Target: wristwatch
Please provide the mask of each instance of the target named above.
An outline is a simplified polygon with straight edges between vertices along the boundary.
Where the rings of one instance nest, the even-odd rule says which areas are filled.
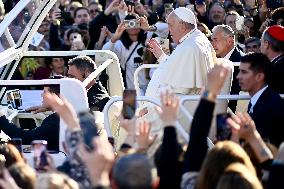
[[[205,90],[202,95],[202,98],[205,98],[211,100],[215,100],[217,95],[213,93],[208,90]]]

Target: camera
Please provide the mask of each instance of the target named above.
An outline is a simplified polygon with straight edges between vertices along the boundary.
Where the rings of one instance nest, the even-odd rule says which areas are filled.
[[[82,38],[80,34],[75,34],[74,36],[73,34],[72,42],[74,42],[81,41],[82,43]]]
[[[124,22],[126,29],[133,29],[140,28],[140,21],[137,19],[133,19],[129,20],[124,20]]]
[[[16,90],[11,90],[7,91],[6,95],[8,104],[11,104],[14,109],[18,109],[21,105],[22,107],[22,102],[20,90],[18,89],[14,89]]]

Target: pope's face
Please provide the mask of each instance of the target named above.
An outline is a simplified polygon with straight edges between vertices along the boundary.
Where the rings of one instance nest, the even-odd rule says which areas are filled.
[[[182,23],[178,22],[176,18],[175,19],[175,15],[171,14],[168,17],[167,22],[169,26],[169,31],[173,41],[174,41],[174,43],[178,44],[180,39],[183,37],[181,31],[181,27],[183,27]]]

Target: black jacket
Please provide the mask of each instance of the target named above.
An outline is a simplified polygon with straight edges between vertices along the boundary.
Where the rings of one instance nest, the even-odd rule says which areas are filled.
[[[268,87],[261,95],[253,108],[253,113],[250,113],[250,114],[256,125],[256,127],[263,139],[267,139],[273,144],[277,146],[279,146],[282,141],[284,141],[284,104],[280,96],[269,87]]]
[[[270,81],[270,85],[272,89],[276,92],[280,94],[284,94],[284,54],[283,54],[272,61],[273,67],[272,66],[272,71]]]
[[[5,116],[1,116],[0,119],[0,129],[11,138],[22,138],[22,143],[28,145],[30,145],[33,140],[46,140],[48,143],[48,150],[58,151],[59,149],[59,117],[55,112],[44,119],[41,125],[31,130],[24,130],[18,127],[14,124],[9,122],[6,118]]]
[[[237,78],[236,78],[239,72],[239,67],[235,65],[233,75],[233,79],[230,92],[231,95],[236,94],[240,94],[238,93],[242,90],[241,89],[238,82]],[[235,48],[229,59],[230,61],[235,62],[240,62],[241,57],[244,56],[244,53],[236,47]],[[228,105],[230,109],[234,112],[236,111],[237,101],[235,100],[231,100]]]

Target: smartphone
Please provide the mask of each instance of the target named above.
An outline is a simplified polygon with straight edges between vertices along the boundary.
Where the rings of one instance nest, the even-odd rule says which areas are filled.
[[[217,117],[217,140],[222,141],[226,140],[230,140],[232,133],[231,127],[227,124],[227,119],[231,117],[231,114],[227,113],[222,113],[224,114],[218,114]]]
[[[79,34],[74,34],[72,40],[72,42],[75,42],[82,41],[82,36]]]
[[[136,109],[136,91],[134,90],[126,89],[125,91],[124,89],[123,96],[123,105],[122,114],[124,118],[125,119],[132,119],[134,117]]]
[[[45,166],[49,165],[48,164],[47,155],[47,141],[45,140],[34,140],[33,142],[32,140],[32,145],[34,160],[34,168],[38,171],[45,170]]]
[[[22,139],[20,138],[11,138],[8,142],[8,143],[13,145],[17,148],[20,153],[22,153],[23,152],[22,147]]]
[[[135,6],[135,2],[132,0],[125,0],[125,4],[128,6],[126,7],[131,6]]]
[[[62,11],[61,12],[61,19],[63,20],[67,20],[71,18],[72,18],[72,17],[70,12]]]
[[[82,112],[77,116],[79,116],[80,124],[83,136],[83,140],[87,150],[90,151],[91,151],[95,148],[93,145],[92,141],[94,137],[99,136],[98,131],[97,124],[96,126],[94,115],[87,111],[83,112]]]

